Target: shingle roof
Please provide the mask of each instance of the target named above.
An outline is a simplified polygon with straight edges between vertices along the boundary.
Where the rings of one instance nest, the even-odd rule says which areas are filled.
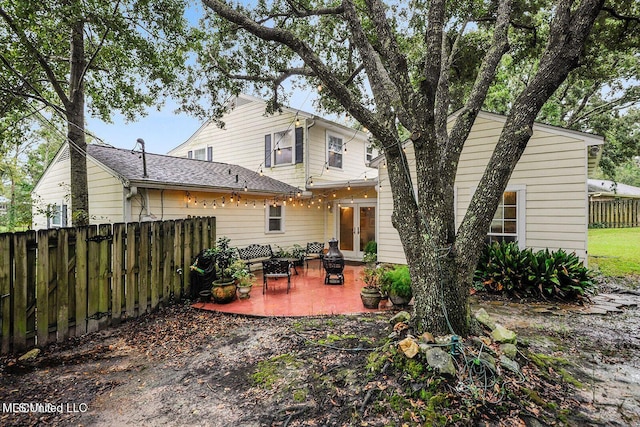
[[[143,163],[140,152],[116,148],[108,145],[88,144],[87,149],[87,154],[125,179],[138,185],[157,185],[177,187],[198,187],[216,189],[244,190],[245,182],[248,190],[253,192],[276,193],[289,193],[297,191],[297,188],[237,165],[146,153],[147,177],[143,177]]]
[[[588,179],[588,189],[589,193],[603,193],[606,195],[637,198],[640,197],[640,188],[620,183],[616,183],[612,181],[599,179]]]

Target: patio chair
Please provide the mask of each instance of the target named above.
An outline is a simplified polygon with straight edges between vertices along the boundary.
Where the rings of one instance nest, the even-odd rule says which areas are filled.
[[[307,243],[306,250],[305,249],[304,259],[306,262],[307,269],[308,267],[308,261],[316,259],[320,260],[319,265],[322,265],[322,260],[324,253],[324,242],[311,242]]]
[[[286,260],[276,259],[271,260],[266,260],[262,262],[263,266],[263,295],[268,288],[267,279],[270,278],[287,278],[287,293],[289,293],[290,287],[291,278],[290,271],[290,261]]]

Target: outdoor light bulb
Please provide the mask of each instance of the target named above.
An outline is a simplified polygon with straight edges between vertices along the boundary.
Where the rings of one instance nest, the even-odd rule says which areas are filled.
[[[313,186],[313,180],[311,177],[310,180],[309,185],[312,186]]]
[[[254,199],[253,204],[253,208],[257,207],[256,206],[256,203]]]
[[[368,198],[368,194],[366,192],[364,195],[364,198]]]
[[[244,187],[244,191],[247,192],[248,190],[247,184],[245,180]]]
[[[329,171],[329,165],[330,164],[326,163],[326,170]]]
[[[295,123],[296,127],[299,127],[300,125],[300,119],[298,118],[297,117]]]
[[[345,154],[347,151],[347,147],[345,143],[344,148],[343,150]]]
[[[263,176],[263,170],[261,166],[259,174],[261,176]]]
[[[350,182],[348,182],[347,189],[348,190],[350,191],[351,189]]]
[[[233,203],[234,199],[233,195],[231,195],[230,200],[231,203]]]
[[[245,200],[245,207],[248,206],[248,202],[249,201]]]
[[[312,199],[310,202],[311,206],[312,205],[315,203]]]
[[[333,196],[335,198],[337,196],[335,192],[334,191]]]
[[[367,181],[367,177],[365,172],[364,179],[364,181]]]
[[[225,207],[225,198],[223,197],[221,202],[221,206],[224,207]]]
[[[263,201],[263,208],[266,208],[266,201],[267,200]]]
[[[280,155],[282,152],[280,147],[278,146],[277,150],[277,154]]]
[[[195,198],[194,203],[195,206],[199,205],[198,204],[197,198]]]
[[[320,204],[316,207],[319,209],[321,208]]]
[[[290,194],[289,199],[290,203],[293,199],[293,198]]]
[[[351,201],[349,202],[354,203],[353,197],[351,197]]]
[[[216,201],[214,198],[213,205],[213,209],[216,209],[217,208]]]
[[[287,201],[285,200],[283,200],[283,206],[286,206]]]
[[[297,193],[297,197],[300,197],[301,196],[301,192],[299,190]]]
[[[206,200],[203,202],[203,207],[206,208],[207,207]]]

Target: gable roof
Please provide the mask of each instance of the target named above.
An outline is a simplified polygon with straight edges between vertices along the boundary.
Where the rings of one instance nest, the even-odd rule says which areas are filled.
[[[244,191],[245,184],[249,192],[257,193],[278,194],[296,192],[297,188],[277,180],[236,165],[177,157],[150,153],[146,153],[147,178],[143,176],[143,160],[140,152],[117,148],[108,145],[98,144],[88,144],[87,149],[87,154],[101,165],[129,184],[147,188],[163,188],[215,190],[225,190]]]

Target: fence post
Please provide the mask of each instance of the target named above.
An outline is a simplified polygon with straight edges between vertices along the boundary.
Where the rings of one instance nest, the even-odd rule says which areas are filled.
[[[0,332],[2,336],[2,341],[0,350],[4,355],[10,351],[11,341],[11,306],[14,299],[13,292],[11,270],[12,265],[11,261],[12,257],[12,235],[8,233],[4,234],[0,234],[0,314],[2,321],[2,328]]]
[[[139,283],[141,276],[139,273],[140,268],[138,262],[140,254],[139,247],[139,241],[136,237],[136,231],[140,231],[136,223],[127,223],[126,240],[126,287],[125,285],[126,293],[125,295],[126,317],[131,318],[135,317],[135,310],[136,296],[138,295]]]
[[[88,300],[88,295],[87,286],[89,274],[88,269],[88,245],[89,227],[78,227],[76,234],[76,249],[75,253],[76,261],[76,278],[75,301],[75,336],[81,336],[87,332]]]
[[[51,234],[51,230],[44,229],[37,232],[37,255],[36,278],[36,311],[37,345],[42,347],[47,344],[49,331],[49,283],[50,279],[49,274],[49,234]]]
[[[122,314],[123,299],[123,295],[125,288],[124,283],[124,279],[126,272],[124,268],[125,262],[125,254],[124,245],[126,233],[126,224],[118,223],[113,225],[112,265],[112,298],[111,300],[112,324],[116,325],[120,323]]]

